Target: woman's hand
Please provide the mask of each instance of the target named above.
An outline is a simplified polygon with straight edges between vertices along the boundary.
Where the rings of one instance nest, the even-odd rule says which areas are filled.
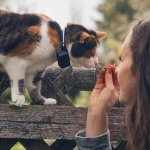
[[[120,90],[120,87],[118,82],[117,75],[115,72],[116,66],[112,65],[107,65],[107,66],[102,69],[101,68],[100,74],[97,80],[95,87],[92,92],[90,98],[88,110],[91,111],[89,110],[95,111],[99,111],[103,110],[104,111],[108,111],[116,102],[118,98]]]
[[[100,74],[96,83],[95,87],[92,92],[89,103],[87,116],[86,131],[86,136],[91,137],[100,135],[107,132],[108,130],[108,112],[111,107],[115,104],[118,98],[120,89],[119,84],[117,79],[117,75],[115,72],[116,67],[113,65],[107,65],[107,66],[103,68],[100,72]]]

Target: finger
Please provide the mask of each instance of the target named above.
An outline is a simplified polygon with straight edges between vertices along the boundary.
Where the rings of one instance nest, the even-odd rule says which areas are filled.
[[[111,64],[109,64],[105,66],[107,67],[105,68],[110,69],[111,67],[112,71],[112,77],[113,83],[115,86],[119,86],[119,84],[116,72],[115,73],[116,66]]]
[[[104,68],[100,70],[99,73],[96,84],[100,84],[105,82],[105,76],[106,68],[105,70]]]
[[[94,89],[99,89],[99,90],[103,89],[103,88],[105,84],[105,77],[106,69],[101,69],[99,73],[97,81],[95,85]]]
[[[105,79],[105,83],[107,88],[112,89],[114,88],[112,76],[112,69],[110,68],[106,70]]]
[[[106,69],[111,68],[113,69],[117,67],[116,66],[111,64],[106,65],[104,68],[108,68]]]
[[[106,67],[111,67],[113,65],[111,64],[107,64]]]

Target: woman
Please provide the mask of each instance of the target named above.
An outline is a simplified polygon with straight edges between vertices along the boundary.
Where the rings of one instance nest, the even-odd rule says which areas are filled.
[[[121,51],[120,63],[117,68],[112,65],[108,65],[101,70],[100,75],[95,86],[93,90],[90,98],[87,116],[86,131],[80,131],[75,135],[77,145],[80,150],[111,150],[110,141],[110,136],[108,126],[108,112],[112,107],[115,103],[118,98],[120,102],[126,104],[126,123],[128,131],[127,135],[128,145],[128,150],[150,150],[150,20],[142,20],[135,25],[127,36],[123,44]]]

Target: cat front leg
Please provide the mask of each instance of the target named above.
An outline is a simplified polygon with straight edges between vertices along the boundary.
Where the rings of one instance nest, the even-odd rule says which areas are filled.
[[[13,103],[17,106],[21,107],[25,102],[24,91],[25,87],[24,83],[25,81],[24,76],[25,78],[25,70],[26,66],[24,62],[13,59],[11,60],[9,60],[9,62],[4,67],[9,76],[11,83],[11,98]]]
[[[26,86],[28,90],[30,96],[34,104],[45,105],[52,104],[56,104],[57,102],[55,99],[51,98],[46,98],[40,94],[40,77],[39,79],[35,79],[35,75],[37,74],[28,74],[26,77]]]
[[[11,98],[13,103],[17,106],[22,107],[20,106],[24,105],[25,101],[24,92],[24,87],[25,89],[24,84],[24,78],[20,79],[12,79],[11,82]]]

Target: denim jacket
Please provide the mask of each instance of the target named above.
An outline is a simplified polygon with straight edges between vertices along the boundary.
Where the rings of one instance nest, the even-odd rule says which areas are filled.
[[[110,136],[109,129],[107,132],[102,135],[101,135],[94,137],[85,137],[85,130],[80,130],[80,131],[76,133],[75,138],[78,149],[79,150],[113,150],[111,149],[110,140]]]

